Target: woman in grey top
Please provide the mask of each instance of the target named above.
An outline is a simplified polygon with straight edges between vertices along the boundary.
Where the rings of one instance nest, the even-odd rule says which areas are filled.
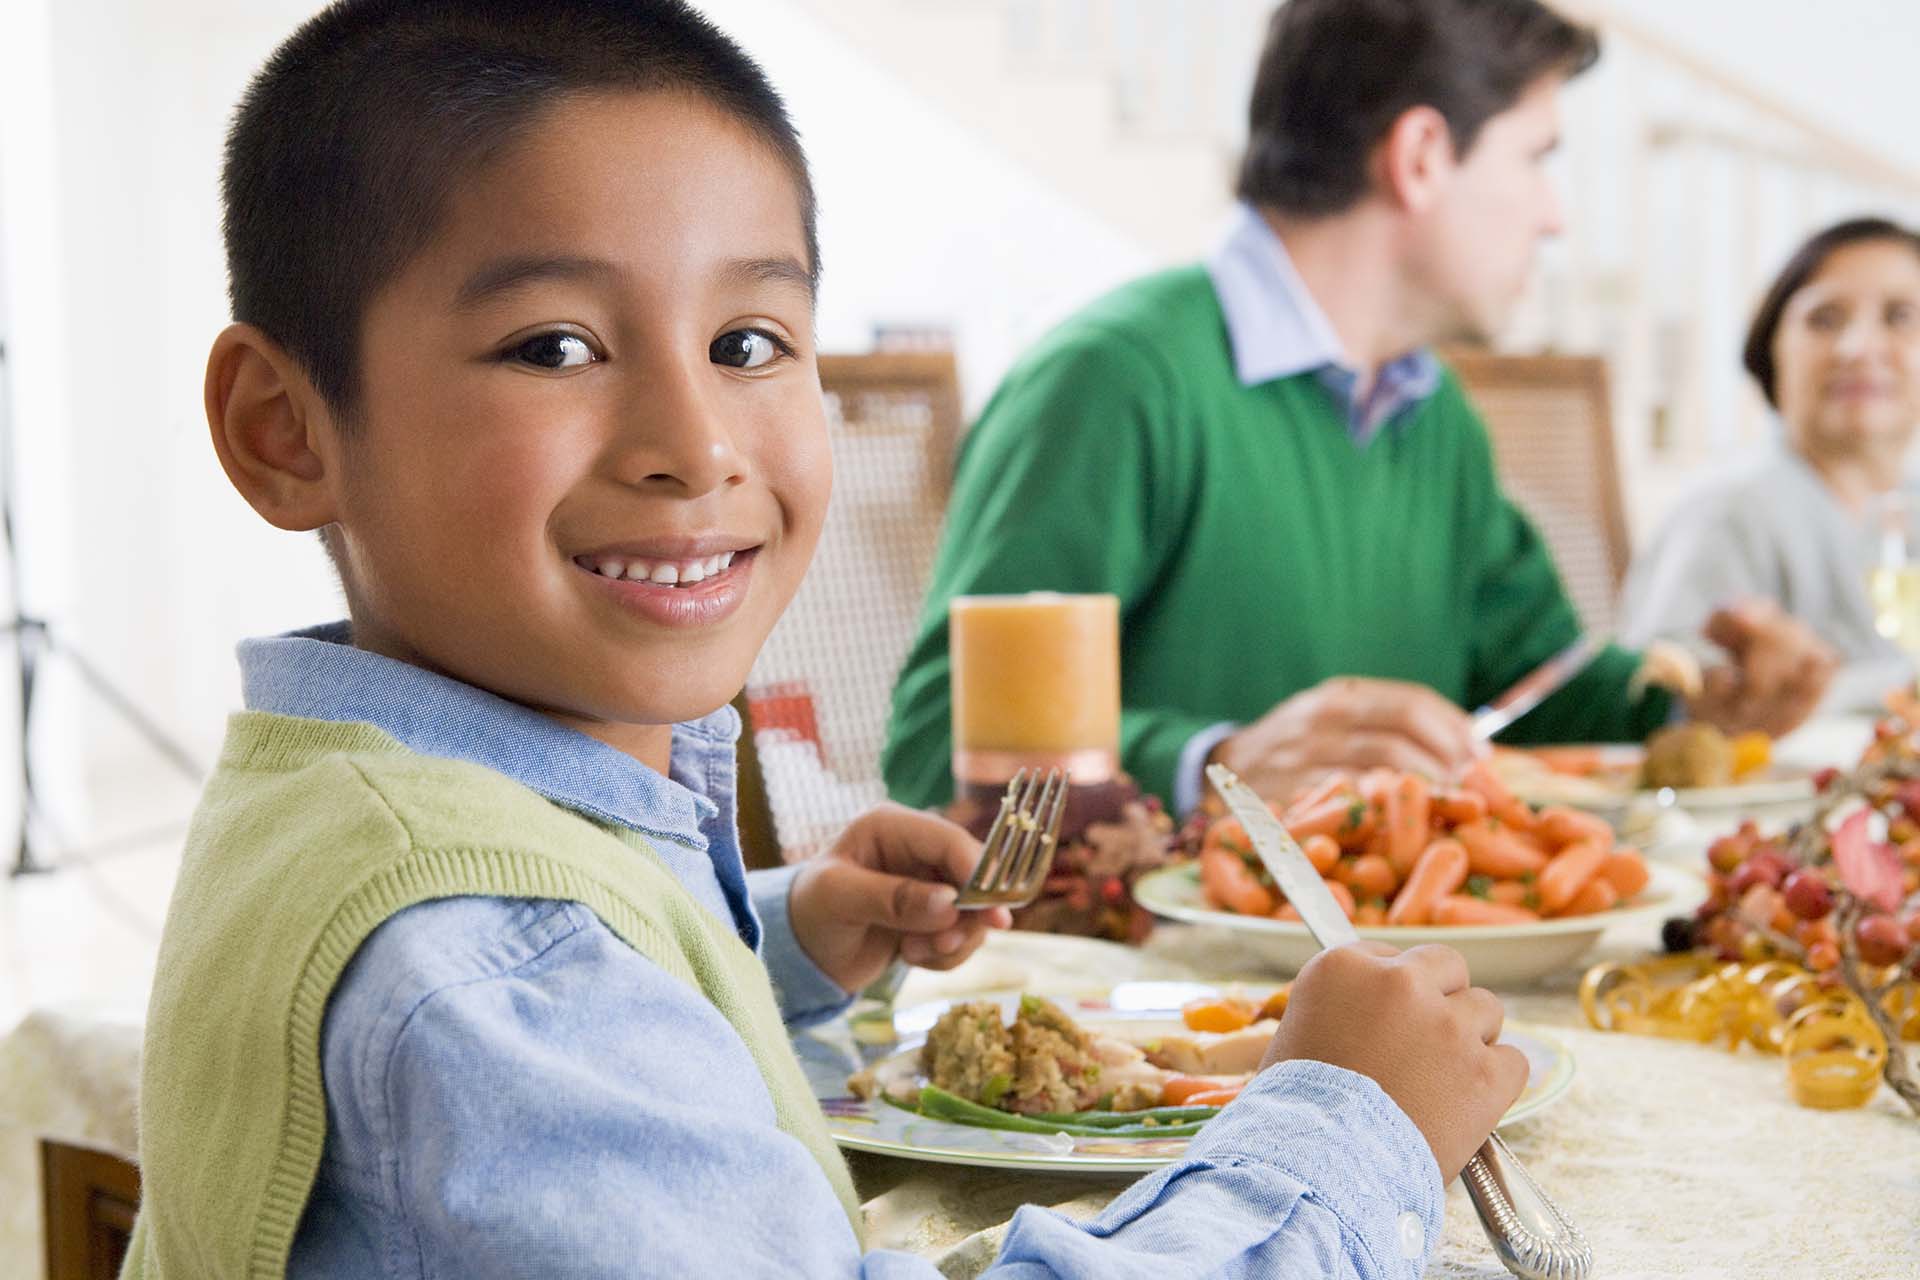
[[[1684,500],[1632,566],[1622,606],[1626,643],[1696,635],[1709,611],[1738,598],[1768,597],[1814,628],[1847,664],[1828,697],[1829,710],[1873,708],[1886,688],[1913,678],[1912,663],[1876,630],[1865,581],[1867,516],[1877,498],[1913,484],[1905,459],[1920,418],[1920,234],[1886,220],[1860,218],[1814,235],[1793,257],[1767,292],[1749,329],[1743,360],[1783,425],[1783,440],[1734,476],[1720,478]]]

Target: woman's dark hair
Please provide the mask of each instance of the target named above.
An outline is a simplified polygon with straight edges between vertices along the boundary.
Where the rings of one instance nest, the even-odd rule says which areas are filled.
[[[1597,36],[1534,0],[1288,0],[1273,16],[1258,67],[1249,110],[1249,143],[1240,169],[1236,193],[1245,201],[1304,218],[1337,214],[1355,205],[1368,191],[1368,158],[1397,118],[1413,107],[1429,106],[1444,116],[1458,154],[1468,154],[1489,119],[1512,106],[1543,75],[1575,76],[1598,59]]]
[[[1782,317],[1790,301],[1820,270],[1835,251],[1857,243],[1882,241],[1902,244],[1920,255],[1920,233],[1886,218],[1866,217],[1844,221],[1815,234],[1797,249],[1764,294],[1749,327],[1743,351],[1743,366],[1754,377],[1769,405],[1778,409],[1774,347]]]
[[[279,47],[248,87],[228,135],[223,173],[224,229],[234,319],[258,326],[289,352],[345,421],[352,421],[358,390],[358,340],[366,306],[375,292],[425,246],[436,231],[452,188],[506,146],[541,111],[569,94],[601,90],[678,91],[698,96],[748,127],[789,170],[798,191],[811,272],[819,273],[815,205],[804,154],[783,102],[755,61],[682,0],[339,0],[309,20]]]

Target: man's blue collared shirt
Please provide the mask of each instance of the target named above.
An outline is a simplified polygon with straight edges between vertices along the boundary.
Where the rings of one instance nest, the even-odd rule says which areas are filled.
[[[1357,448],[1365,448],[1383,428],[1397,428],[1406,414],[1438,389],[1441,374],[1438,360],[1425,348],[1405,354],[1380,367],[1365,397],[1357,396],[1359,376],[1324,312],[1300,276],[1278,235],[1256,208],[1243,204],[1231,230],[1206,265],[1222,312],[1239,382],[1246,388],[1311,372],[1347,418],[1349,436]],[[1224,721],[1197,732],[1183,747],[1171,799],[1177,813],[1189,813],[1202,797],[1202,774],[1209,752],[1240,726]]]
[[[626,946],[586,908],[563,902],[465,897],[425,902],[392,916],[363,943],[331,995],[320,1044],[329,1118],[323,1160],[288,1263],[297,1279],[382,1277],[858,1276],[931,1280],[936,1268],[914,1255],[862,1251],[828,1182],[807,1150],[776,1126],[771,1098],[743,1041],[697,991]],[[1178,1163],[1138,1183],[1089,1224],[1029,1206],[1014,1218],[991,1276],[1418,1276],[1441,1227],[1442,1186],[1423,1136],[1371,1080],[1324,1064],[1298,1061],[1265,1072]],[[785,906],[793,871],[744,872],[733,823],[736,718],[730,708],[675,728],[669,777],[533,711],[428,671],[350,647],[340,625],[241,645],[246,704],[257,711],[376,725],[418,752],[486,765],[567,808],[642,832],[694,898],[761,951],[791,1026],[834,1016],[849,1000],[795,942]]]

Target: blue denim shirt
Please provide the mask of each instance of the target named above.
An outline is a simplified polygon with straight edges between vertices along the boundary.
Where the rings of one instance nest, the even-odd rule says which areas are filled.
[[[288,1264],[296,1280],[448,1277],[821,1276],[932,1279],[936,1268],[911,1254],[862,1252],[814,1158],[776,1126],[771,1099],[743,1041],[699,994],[626,946],[587,909],[565,902],[466,897],[423,903],[394,915],[367,939],[342,976],[327,1007],[321,1047],[329,1124],[321,1167]],[[1193,1144],[1186,1159],[1134,1185],[1090,1224],[1025,1207],[1009,1228],[993,1277],[1188,1275],[1417,1277],[1441,1227],[1442,1186],[1424,1138],[1370,1079],[1306,1061],[1269,1070]],[[670,778],[536,713],[455,681],[348,646],[342,625],[241,645],[247,704],[260,711],[375,724],[417,751],[484,764],[579,812],[644,831],[692,896],[761,951],[791,1023],[835,1015],[849,998],[796,945],[784,907],[792,870],[744,873],[732,823],[735,717],[729,708],[675,729]]]

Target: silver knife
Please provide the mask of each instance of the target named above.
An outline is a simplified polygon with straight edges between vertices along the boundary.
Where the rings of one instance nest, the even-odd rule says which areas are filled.
[[[1501,1263],[1513,1274],[1529,1280],[1585,1280],[1594,1267],[1591,1248],[1583,1235],[1545,1195],[1496,1132],[1469,1161],[1461,1175],[1480,1221]],[[1359,941],[1358,933],[1302,850],[1262,799],[1224,765],[1211,764],[1205,774],[1232,813],[1243,825],[1264,865],[1323,950]]]
[[[1585,669],[1605,649],[1605,638],[1595,633],[1587,633],[1528,673],[1502,693],[1472,713],[1472,729],[1477,739],[1487,741],[1527,713]]]

